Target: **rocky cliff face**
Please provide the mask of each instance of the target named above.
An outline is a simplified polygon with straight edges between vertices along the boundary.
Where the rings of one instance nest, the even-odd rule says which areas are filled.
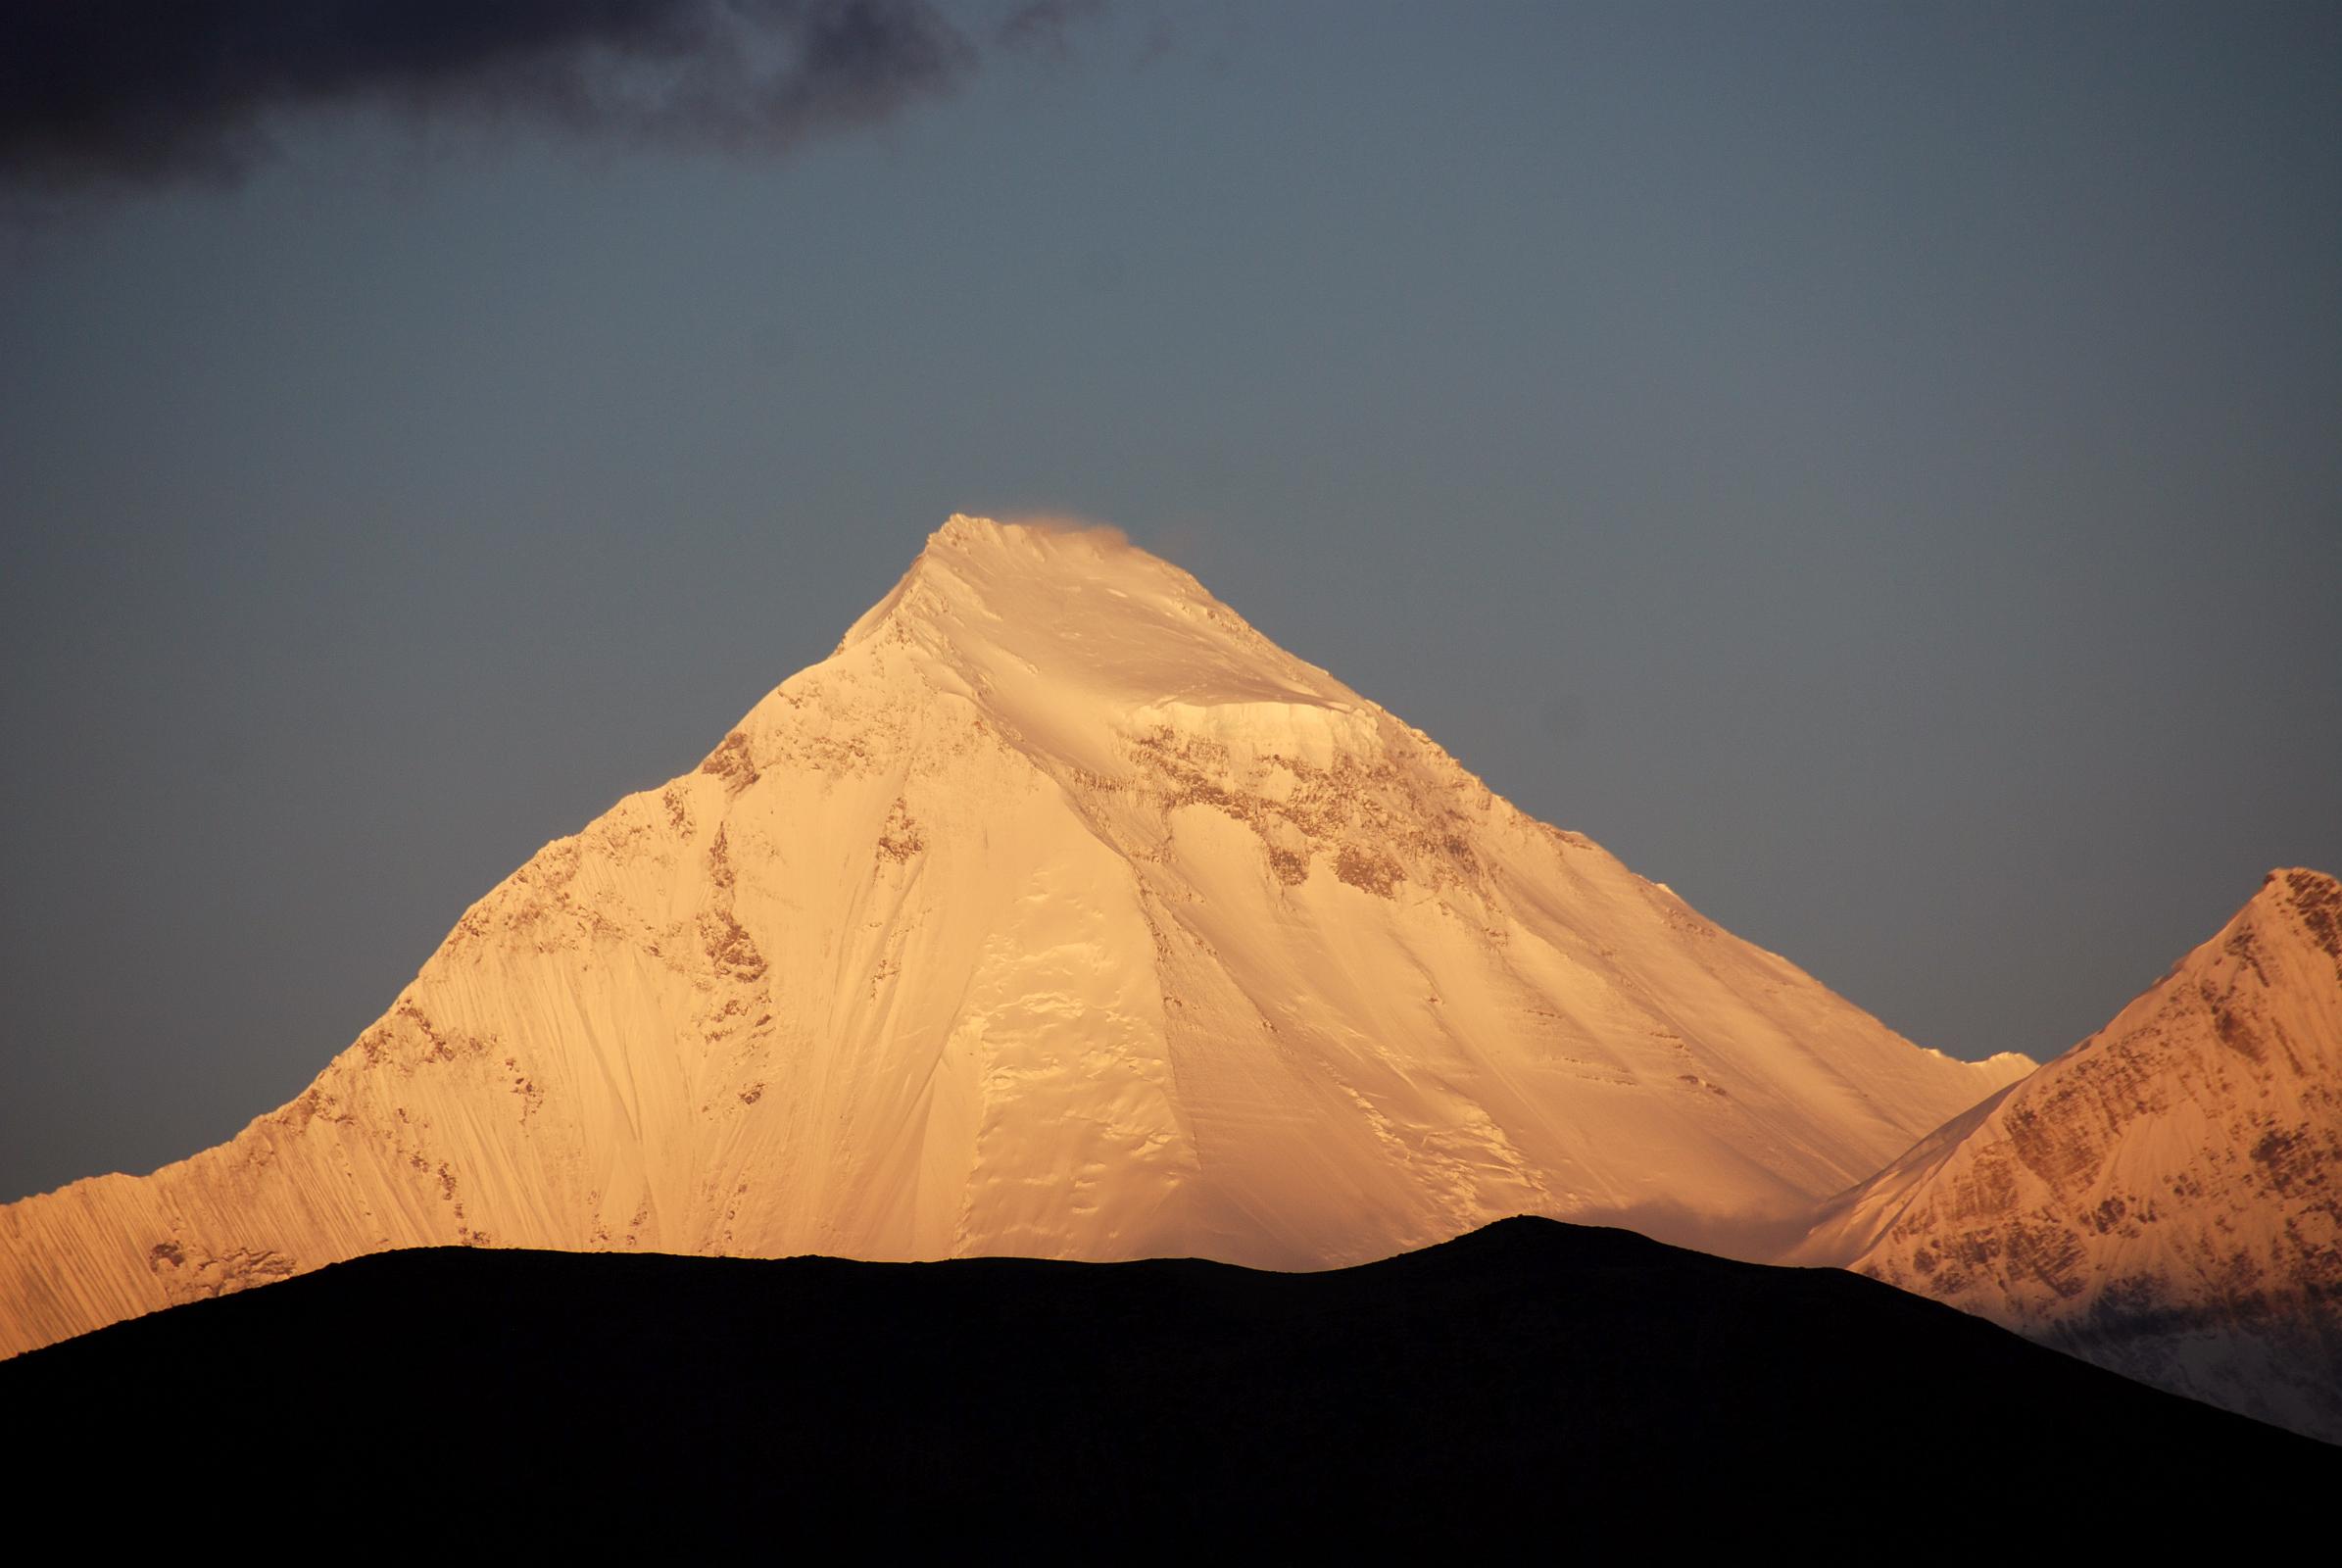
[[[2143,1380],[2342,1443],[2342,885],[2320,872],[2274,871],[2237,916],[2089,1040],[1930,1136],[1880,1174],[1837,1200],[1795,1257],[1836,1263],[1956,1304]]]
[[[1179,569],[1102,533],[1056,533],[955,517],[828,660],[784,681],[691,771],[549,846],[468,910],[402,996],[294,1102],[220,1147],[141,1179],[107,1175],[0,1209],[0,1349],[19,1350],[129,1315],[387,1249],[435,1243],[899,1259],[999,1252],[1091,1258],[1181,1253],[1293,1268],[1376,1258],[1519,1212],[1624,1221],[1675,1236],[1800,1211],[2032,1064],[1957,1062],[1908,1044],[1782,959],[1732,938],[1584,838],[1527,819],[1406,723],[1269,642]]]

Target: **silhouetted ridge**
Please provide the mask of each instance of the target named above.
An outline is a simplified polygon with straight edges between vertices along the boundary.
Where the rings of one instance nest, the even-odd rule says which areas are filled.
[[[126,1322],[0,1366],[0,1399],[21,1438],[20,1495],[76,1483],[99,1451],[106,1481],[152,1517],[265,1516],[276,1533],[380,1519],[386,1498],[425,1494],[432,1535],[541,1549],[712,1534],[768,1549],[843,1528],[851,1542],[1073,1543],[1142,1548],[1285,1530],[1311,1541],[1494,1543],[1528,1532],[1635,1529],[1660,1540],[1767,1529],[1920,1528],[1930,1547],[2083,1524],[2093,1544],[2187,1534],[2158,1513],[2179,1487],[2263,1530],[2311,1515],[2342,1471],[2332,1450],[2098,1371],[1947,1308],[1841,1272],[1734,1264],[1620,1232],[1518,1218],[1412,1255],[1343,1271],[1279,1275],[1191,1259],[1087,1264],[1003,1259],[900,1264],[445,1249],[373,1255],[259,1291]],[[2025,1479],[2055,1459],[2054,1488]]]
[[[1533,1214],[1502,1219],[1451,1240],[1360,1267],[1364,1270],[1412,1270],[1429,1268],[1454,1271],[1639,1268],[1671,1271],[1733,1265],[1712,1254],[1667,1246],[1637,1232],[1618,1227],[1576,1225]]]

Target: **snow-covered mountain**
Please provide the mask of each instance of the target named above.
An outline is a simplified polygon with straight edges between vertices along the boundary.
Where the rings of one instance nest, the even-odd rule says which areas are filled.
[[[134,1314],[390,1248],[440,1243],[893,1259],[998,1253],[1098,1258],[1188,1253],[1275,1267],[1351,1263],[1447,1238],[1515,1212],[1609,1221],[1712,1244],[1732,1226],[1805,1211],[2034,1064],[2015,1055],[1971,1065],[1914,1047],[1787,962],[1727,934],[1584,838],[1528,819],[1404,722],[1269,642],[1185,573],[1103,531],[1060,532],[954,516],[828,660],[784,681],[692,771],[550,845],[469,909],[390,1009],[292,1102],[220,1147],[141,1179],[105,1175],[0,1209],[0,1349],[15,1351]]]
[[[1791,1261],[1837,1263],[1960,1306],[2128,1375],[2331,1441],[2342,1442],[2342,884],[2318,871],[2275,870],[2231,921],[2088,1040],[1933,1133],[1877,1176],[1836,1200]]]

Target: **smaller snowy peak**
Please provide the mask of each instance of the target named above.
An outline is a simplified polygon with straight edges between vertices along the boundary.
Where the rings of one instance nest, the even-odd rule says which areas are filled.
[[[2342,973],[2342,880],[2314,869],[2295,867],[2272,869],[2264,880],[2263,886],[2239,916],[2234,925],[2269,926],[2296,933],[2307,948],[2336,961],[2338,973]]]
[[[2334,1441],[2342,1430],[2342,882],[2314,869],[2278,868],[2212,939],[2192,949],[2102,1029],[2014,1087],[1940,1128],[1870,1180],[1833,1200],[1790,1260],[1838,1263],[1994,1319],[2129,1375]]]
[[[2221,1039],[2234,1042],[2241,1024],[2271,993],[2283,999],[2330,992],[2342,984],[2342,882],[2323,872],[2302,867],[2282,867],[2269,871],[2255,895],[2209,940],[2180,956],[2156,985],[2136,999],[2099,1034],[2068,1054],[2069,1058],[2101,1039],[2142,1027],[2181,1004],[2204,1013]]]

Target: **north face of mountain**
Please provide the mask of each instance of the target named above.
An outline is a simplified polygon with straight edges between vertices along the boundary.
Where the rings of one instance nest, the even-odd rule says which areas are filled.
[[[1840,1198],[1795,1257],[1836,1263],[1956,1304],[2139,1379],[2335,1442],[2342,1442],[2342,885],[2316,870],[2275,870],[2230,922],[2087,1041],[1931,1135],[1875,1178]]]
[[[1103,532],[1064,533],[955,516],[828,659],[773,690],[692,770],[550,845],[469,909],[390,1009],[293,1102],[221,1146],[142,1179],[107,1175],[0,1209],[0,1349],[23,1349],[137,1313],[394,1248],[450,1245],[906,1259],[1006,1253],[1097,1259],[1187,1254],[1287,1268],[1357,1262],[1446,1238],[1514,1212],[1607,1220],[1709,1242],[1808,1209],[2033,1064],[2014,1055],[1972,1065],[1915,1048],[1783,959],[1735,940],[1584,838],[1526,818],[1412,727],[1262,636],[1183,571]]]

